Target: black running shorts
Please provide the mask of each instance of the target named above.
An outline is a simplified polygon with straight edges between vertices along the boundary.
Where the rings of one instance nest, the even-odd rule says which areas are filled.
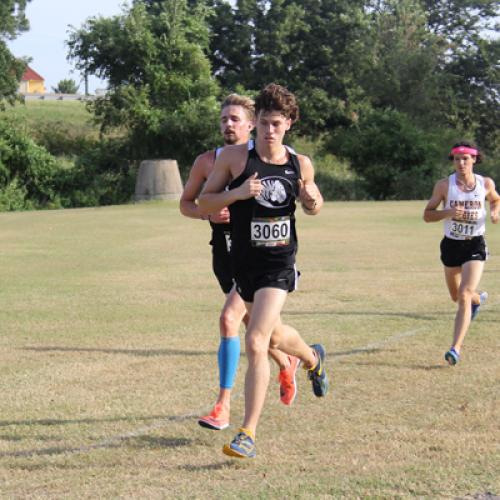
[[[276,288],[291,292],[297,289],[299,274],[294,265],[276,270],[267,270],[263,271],[243,269],[234,271],[234,277],[236,284],[236,289],[245,302],[253,302],[255,292],[262,288]]]
[[[212,265],[213,271],[217,279],[224,294],[228,294],[231,290],[234,284],[232,274],[232,268],[231,259],[228,253],[222,254],[224,253],[216,252],[214,248],[212,255]]]
[[[442,263],[447,267],[460,267],[466,262],[475,260],[484,261],[488,258],[488,251],[485,240],[483,236],[478,236],[465,240],[457,240],[446,237],[443,238],[440,245]]]

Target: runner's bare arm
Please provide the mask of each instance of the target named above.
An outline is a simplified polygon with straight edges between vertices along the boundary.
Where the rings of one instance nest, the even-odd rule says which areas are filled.
[[[464,209],[460,207],[455,207],[451,209],[444,209],[438,210],[439,205],[446,200],[446,197],[448,189],[448,179],[444,178],[437,182],[434,187],[432,197],[428,202],[424,210],[423,218],[425,222],[435,222],[443,220],[447,218],[452,218],[459,219],[463,218]]]
[[[299,195],[303,210],[307,215],[315,215],[319,213],[324,202],[323,198],[318,187],[314,181],[314,169],[309,157],[302,155],[298,155],[297,157],[299,161],[301,173],[301,179],[299,182]]]
[[[486,197],[489,202],[490,206],[490,217],[491,221],[495,224],[499,222],[500,218],[499,214],[500,210],[500,196],[496,189],[494,181],[490,178],[486,178],[485,181],[486,193],[487,191]]]
[[[183,215],[192,218],[205,219],[208,218],[200,212],[197,199],[208,176],[207,173],[208,173],[213,161],[213,151],[207,151],[197,157],[192,167],[187,181],[180,199],[180,210]]]
[[[236,201],[253,197],[259,195],[262,188],[260,180],[256,179],[256,174],[248,179],[237,188],[229,190],[225,190],[225,188],[231,180],[239,175],[243,169],[247,156],[247,145],[230,146],[225,148],[221,153],[215,163],[214,168],[207,181],[199,197],[198,201],[200,210],[204,214],[214,213],[230,205]]]

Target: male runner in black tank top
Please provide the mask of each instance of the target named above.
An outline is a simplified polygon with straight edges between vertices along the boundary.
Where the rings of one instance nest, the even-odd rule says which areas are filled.
[[[203,216],[200,212],[196,201],[201,190],[212,170],[217,156],[223,148],[216,150],[210,150],[198,156],[191,170],[180,200],[180,209],[182,214],[188,217],[209,220],[212,230],[212,260],[213,270],[226,297],[225,303],[220,316],[220,332],[221,336],[218,354],[219,376],[219,394],[213,409],[209,414],[201,417],[198,422],[201,426],[214,430],[221,430],[229,426],[230,414],[230,398],[240,356],[239,327],[246,314],[245,305],[233,286],[233,275],[229,251],[230,237],[229,210],[225,207],[213,212],[209,217]],[[225,145],[238,144],[249,144],[250,134],[254,126],[254,102],[246,97],[231,93],[221,105],[220,128]],[[295,374],[298,364],[298,359],[287,355],[277,350],[271,349],[270,354],[280,368],[280,400],[287,405],[291,405],[296,395]]]
[[[252,458],[256,456],[255,441],[256,428],[263,407],[270,374],[267,352],[269,346],[298,357],[307,369],[316,397],[326,396],[328,385],[324,364],[325,350],[319,343],[309,347],[295,329],[281,323],[280,314],[288,292],[295,288],[297,273],[295,267],[297,240],[295,229],[295,199],[300,199],[305,213],[317,215],[324,201],[314,181],[314,169],[308,157],[295,155],[283,145],[284,136],[298,116],[298,108],[293,95],[285,88],[271,83],[256,98],[257,136],[254,151],[239,145],[226,147],[217,160],[213,170],[199,198],[201,213],[210,213],[226,206],[230,208],[232,231],[232,257],[237,288],[245,302],[250,318],[246,334],[246,348],[248,367],[245,383],[245,415],[242,427],[231,443],[223,447],[224,454],[241,458]],[[229,182],[229,190],[224,189]]]

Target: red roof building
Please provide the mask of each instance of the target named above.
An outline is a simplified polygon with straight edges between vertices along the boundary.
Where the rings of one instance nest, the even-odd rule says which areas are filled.
[[[21,79],[19,91],[24,94],[35,93],[44,94],[46,91],[44,85],[44,78],[30,67],[28,65]]]

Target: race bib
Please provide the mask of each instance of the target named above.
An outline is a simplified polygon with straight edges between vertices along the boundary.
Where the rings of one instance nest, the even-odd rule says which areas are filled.
[[[225,230],[224,235],[226,243],[226,248],[228,253],[232,252],[231,251],[231,233]]]
[[[290,217],[279,217],[277,218],[256,218],[251,221],[251,244],[256,247],[263,246],[269,247],[280,246],[284,246],[290,243]]]
[[[467,237],[473,237],[474,235],[475,225],[472,223],[463,222],[452,220],[450,227],[450,236],[458,239]]]

